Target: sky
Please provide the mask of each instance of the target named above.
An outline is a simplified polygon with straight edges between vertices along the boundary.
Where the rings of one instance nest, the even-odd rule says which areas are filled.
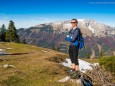
[[[17,29],[20,28],[26,28],[40,24],[45,23],[57,21],[71,20],[72,18],[81,19],[91,19],[95,20],[100,23],[103,23],[110,26],[115,27],[115,1],[113,0],[0,0],[0,26],[3,24],[5,24],[7,28],[10,20],[13,20]]]

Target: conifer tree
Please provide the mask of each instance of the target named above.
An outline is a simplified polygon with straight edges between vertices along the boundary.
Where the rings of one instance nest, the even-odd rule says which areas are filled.
[[[6,29],[4,23],[0,29],[0,41],[4,41],[5,42],[6,33]]]
[[[19,42],[19,36],[17,35],[17,31],[13,21],[9,21],[9,25],[7,30],[6,33],[6,41],[11,42]]]

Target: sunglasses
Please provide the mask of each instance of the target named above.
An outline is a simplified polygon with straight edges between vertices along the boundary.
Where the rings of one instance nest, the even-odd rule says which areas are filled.
[[[73,23],[77,23],[75,22],[70,22]]]

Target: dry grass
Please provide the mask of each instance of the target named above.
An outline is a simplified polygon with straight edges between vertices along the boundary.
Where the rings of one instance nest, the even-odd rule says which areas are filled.
[[[76,86],[71,84],[73,83],[68,82],[64,83],[62,83],[56,82],[60,79],[65,77],[66,75],[66,68],[58,63],[64,61],[64,59],[68,57],[68,55],[66,54],[55,51],[48,49],[43,48],[30,45],[21,44],[13,43],[0,43],[0,48],[3,48],[7,50],[6,51],[6,52],[11,53],[30,53],[28,54],[18,55],[14,55],[0,56],[1,61],[0,62],[0,86]],[[3,68],[4,63],[5,64],[10,64],[16,66],[15,68]],[[5,48],[13,48],[11,49],[7,49]]]
[[[99,63],[99,59],[98,58],[92,59],[80,58],[81,59],[90,63]]]

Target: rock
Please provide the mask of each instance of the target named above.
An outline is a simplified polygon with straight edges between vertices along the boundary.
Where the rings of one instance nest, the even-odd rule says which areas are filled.
[[[92,65],[96,66],[99,66],[99,63],[95,63]]]
[[[15,66],[13,65],[6,64],[2,66],[4,67],[2,68],[15,68]]]
[[[0,53],[1,52],[5,51],[5,49],[0,49]]]
[[[8,64],[6,64],[2,66],[4,67],[2,68],[7,68],[8,66]]]
[[[46,53],[50,51],[42,50],[41,51]]]

